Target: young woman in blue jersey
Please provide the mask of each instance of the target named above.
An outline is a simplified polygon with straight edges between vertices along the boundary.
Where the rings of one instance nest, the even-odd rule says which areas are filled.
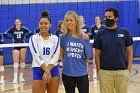
[[[63,33],[64,31],[63,22],[63,21],[59,21],[57,26],[57,30],[55,32],[55,36],[56,34],[59,38]]]
[[[77,14],[73,11],[69,11],[65,14],[64,21],[64,35],[62,35],[60,40],[61,44],[61,58],[63,62],[62,74],[62,78],[66,93],[75,93],[75,87],[77,87],[79,92],[80,93],[89,93],[89,84],[87,68],[87,64],[88,60],[91,56],[91,47],[89,42],[89,38],[87,34],[83,32],[81,32],[80,24],[79,22],[79,18]]]
[[[48,14],[48,11],[43,11],[42,14],[41,18],[39,20],[39,25],[40,33],[38,33],[34,35],[31,37],[29,42],[30,46],[30,50],[32,54],[33,59],[32,64],[33,70],[32,68],[33,73],[33,77],[32,90],[33,93],[45,93],[47,90],[47,93],[57,93],[58,91],[59,81],[59,77],[58,62],[60,50],[60,43],[59,38],[55,35],[50,34],[49,31],[52,25],[51,23],[51,19]]]
[[[4,82],[4,72],[3,59],[3,52],[1,47],[0,49],[0,83],[3,84]],[[0,32],[0,44],[3,44],[2,35]]]
[[[100,16],[96,16],[95,19],[95,26],[94,24],[91,28],[90,37],[90,39],[94,39],[97,32],[101,30],[105,29],[105,27],[102,23],[102,20]],[[93,66],[94,70],[93,71],[94,76],[93,77],[97,79],[97,75],[96,71],[97,73],[96,69],[96,65],[94,64],[94,68]],[[93,64],[94,62],[95,64],[95,52],[94,43],[93,44],[93,50],[92,48],[93,54]]]
[[[18,74],[19,60],[20,62],[20,71],[19,80],[20,82],[24,82],[26,80],[23,78],[25,65],[26,53],[26,47],[14,47],[12,52],[13,56],[14,66],[14,76],[13,83],[18,83]],[[20,19],[16,19],[14,25],[15,26],[9,29],[4,33],[4,37],[12,40],[14,44],[15,43],[24,43],[24,39],[27,38],[29,38],[32,34],[28,29],[22,26],[22,23]]]
[[[89,26],[85,25],[85,20],[83,16],[79,16],[80,25],[81,29],[81,31],[87,34],[89,34],[90,28]]]
[[[95,19],[95,26],[94,24],[91,28],[90,37],[90,39],[94,39],[97,32],[103,29],[105,29],[105,27],[102,23],[102,20],[100,16],[96,16]]]

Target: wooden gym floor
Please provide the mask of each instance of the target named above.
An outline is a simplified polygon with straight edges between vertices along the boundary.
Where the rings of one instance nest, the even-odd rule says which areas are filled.
[[[31,66],[29,65],[30,66],[26,66],[25,71],[25,76],[24,76],[26,80],[26,82],[25,83],[13,84],[11,82],[13,78],[13,70],[12,66],[5,66],[5,84],[0,84],[0,93],[32,93],[31,87],[33,86],[31,86],[32,82],[32,77]],[[140,64],[133,64],[131,76],[130,81],[129,89],[129,93],[140,93]],[[90,93],[100,93],[99,88],[99,82],[95,79],[92,80],[93,73],[92,66],[89,66],[89,74],[91,75],[89,75],[91,79],[90,82]],[[58,93],[65,93],[65,92],[62,82],[60,82],[59,90]],[[78,93],[77,91],[76,89],[76,93]]]

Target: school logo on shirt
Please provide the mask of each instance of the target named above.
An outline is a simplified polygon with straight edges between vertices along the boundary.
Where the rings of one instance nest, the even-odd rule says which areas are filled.
[[[124,34],[118,34],[118,37],[124,37]]]
[[[95,34],[96,33],[100,30],[94,30]]]
[[[87,29],[81,29],[82,32],[87,32]]]

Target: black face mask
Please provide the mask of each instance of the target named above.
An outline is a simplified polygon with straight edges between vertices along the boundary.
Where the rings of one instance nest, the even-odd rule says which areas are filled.
[[[110,19],[106,18],[105,21],[106,26],[109,27],[113,26],[115,24],[115,20],[114,19]]]

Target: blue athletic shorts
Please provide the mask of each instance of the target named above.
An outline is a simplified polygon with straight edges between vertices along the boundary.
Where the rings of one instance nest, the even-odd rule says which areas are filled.
[[[42,80],[42,78],[44,74],[44,70],[42,68],[38,67],[34,67],[32,68],[33,76],[33,80]],[[51,76],[53,77],[60,76],[58,67],[60,66],[58,65],[54,67],[51,71]]]

